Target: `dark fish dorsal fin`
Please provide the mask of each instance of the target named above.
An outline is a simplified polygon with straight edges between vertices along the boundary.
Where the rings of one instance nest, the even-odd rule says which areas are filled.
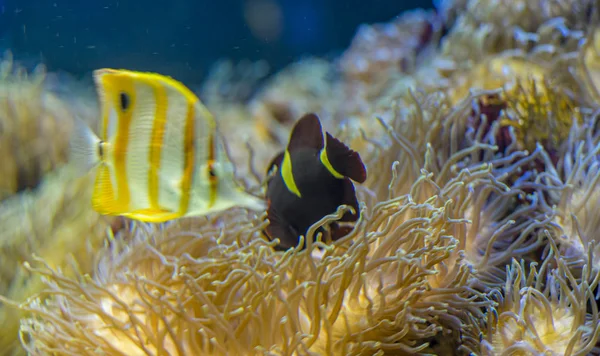
[[[326,138],[327,142],[326,147],[327,158],[331,166],[336,172],[357,182],[362,183],[366,180],[367,174],[365,166],[358,152],[352,150],[343,143],[335,138],[330,134],[326,132]]]
[[[289,152],[302,148],[313,148],[320,151],[324,146],[322,127],[318,117],[313,113],[309,113],[300,118],[293,128],[287,148]]]

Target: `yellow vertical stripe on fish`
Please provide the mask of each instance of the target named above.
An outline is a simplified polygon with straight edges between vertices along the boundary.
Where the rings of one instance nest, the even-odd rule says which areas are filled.
[[[215,136],[210,134],[209,141],[208,153],[207,166],[207,176],[209,184],[209,202],[208,207],[210,208],[214,206],[216,201],[218,188],[218,182],[217,177],[213,175],[214,171],[215,159]]]
[[[290,154],[286,148],[281,166],[281,175],[285,185],[290,192],[301,198],[301,194],[295,182],[292,169],[292,162]]]
[[[149,159],[150,163],[149,180],[149,190],[148,190],[150,206],[151,209],[160,210],[161,208],[159,202],[159,179],[162,147],[164,138],[166,122],[167,118],[168,98],[166,94],[166,90],[163,85],[153,84],[155,93],[156,100],[155,115],[151,141],[150,144],[150,154]]]
[[[130,197],[130,193],[127,181],[127,171],[126,162],[128,154],[128,148],[130,136],[130,127],[132,119],[132,113],[136,103],[136,96],[134,84],[128,77],[120,76],[113,76],[107,77],[105,73],[100,73],[99,81],[105,89],[105,103],[102,105],[109,108],[109,112],[106,133],[110,136],[110,129],[111,111],[116,111],[115,123],[116,129],[114,139],[107,135],[107,140],[113,144],[112,155],[107,158],[112,163],[107,175],[98,175],[102,179],[108,179],[111,181],[111,187],[114,193],[112,197],[116,202],[109,204],[109,196],[103,197],[101,191],[98,195],[98,201],[108,205],[103,209],[117,209],[118,212],[129,210]],[[121,93],[128,93],[128,108],[123,109],[121,106]],[[107,183],[103,182],[98,186],[107,187]],[[116,190],[112,185],[116,182]],[[109,190],[105,190],[105,194],[109,194]]]
[[[109,138],[109,134],[108,131],[110,126],[114,127],[114,123],[109,125],[109,118],[115,119],[110,103],[110,99],[106,97],[107,93],[103,90],[99,90],[98,93],[101,116],[101,127],[100,136],[102,141],[108,142]],[[103,81],[102,76],[102,71],[99,70],[94,73],[94,80],[97,87],[102,87],[106,85]]]
[[[197,102],[194,107],[195,123],[194,130],[196,137],[194,141],[194,173],[191,178],[191,191],[190,204],[188,209],[188,213],[193,214],[201,214],[209,209],[210,203],[210,184],[208,172],[208,164],[211,146],[214,142],[215,127],[212,115],[208,112],[200,102]]]
[[[185,152],[184,169],[181,184],[181,198],[179,211],[181,215],[184,215],[189,209],[191,193],[192,180],[195,168],[194,164],[196,155],[198,150],[195,148],[194,142],[196,129],[195,114],[195,106],[193,102],[189,102],[187,106],[187,114],[185,123],[184,152]]]

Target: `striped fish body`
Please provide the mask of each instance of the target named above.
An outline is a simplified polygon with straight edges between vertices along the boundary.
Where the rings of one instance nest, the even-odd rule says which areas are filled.
[[[102,69],[94,71],[94,80],[98,91],[101,108],[101,128],[100,137],[84,140],[80,134],[76,145],[92,166],[97,166],[92,205],[95,210],[105,215],[122,215],[133,219],[151,222],[160,222],[187,216],[201,215],[235,206],[243,206],[256,209],[263,209],[262,200],[247,193],[236,184],[233,165],[228,156],[212,115],[188,88],[173,79],[158,74],[109,69]]]

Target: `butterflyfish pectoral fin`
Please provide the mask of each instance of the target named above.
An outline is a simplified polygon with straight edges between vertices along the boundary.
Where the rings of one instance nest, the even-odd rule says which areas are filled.
[[[75,169],[78,174],[83,175],[87,173],[101,162],[102,146],[100,138],[92,131],[90,127],[79,118],[75,118],[73,122],[74,126],[73,131],[69,139],[69,162]]]
[[[259,211],[263,211],[267,209],[266,201],[262,198],[253,195],[246,191],[241,187],[239,188],[235,188],[237,193],[233,196],[238,205],[246,208],[252,210]]]
[[[305,148],[320,150],[324,147],[324,143],[322,127],[318,117],[315,114],[311,113],[305,115],[299,119],[292,130],[287,148],[290,153],[298,149]]]
[[[363,183],[367,178],[366,168],[358,152],[354,151],[328,133],[326,133],[326,147],[324,151],[321,151],[321,161],[332,174],[338,178],[347,177],[359,183]]]

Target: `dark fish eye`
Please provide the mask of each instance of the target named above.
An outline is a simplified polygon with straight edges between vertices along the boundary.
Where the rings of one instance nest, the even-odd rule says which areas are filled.
[[[121,92],[120,95],[120,104],[122,111],[124,111],[128,109],[130,104],[130,99],[127,93],[123,92]]]

